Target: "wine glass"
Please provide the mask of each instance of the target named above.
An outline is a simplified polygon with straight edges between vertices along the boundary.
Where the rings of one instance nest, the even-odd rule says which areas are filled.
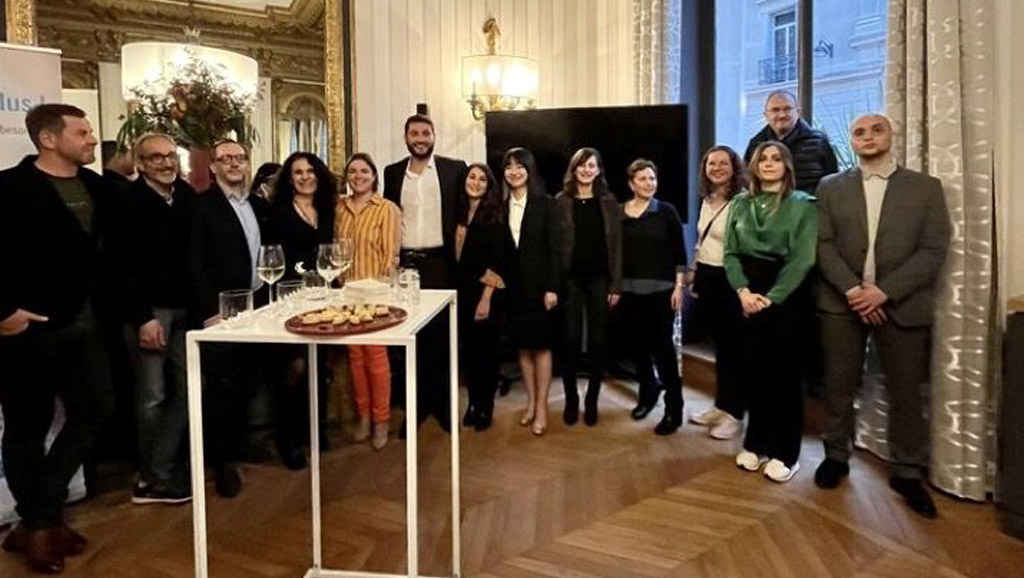
[[[354,246],[351,238],[339,238],[335,241],[339,248],[339,259],[340,275],[344,275],[352,266],[354,257]]]
[[[285,258],[283,250],[280,245],[264,245],[260,247],[257,263],[257,272],[261,280],[269,285],[269,298],[271,303],[275,302],[273,286],[283,275],[285,268]]]
[[[341,246],[337,243],[319,244],[316,264],[318,273],[326,281],[325,296],[329,293],[331,283],[341,274]]]

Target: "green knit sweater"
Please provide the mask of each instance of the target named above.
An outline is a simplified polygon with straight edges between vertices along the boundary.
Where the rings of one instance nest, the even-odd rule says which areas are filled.
[[[815,263],[818,233],[818,218],[814,197],[801,191],[793,191],[776,209],[775,205],[776,197],[771,193],[762,193],[753,198],[747,191],[733,198],[726,229],[724,265],[727,277],[734,289],[739,290],[748,286],[749,282],[743,272],[740,257],[745,256],[783,261],[783,265],[775,283],[765,296],[774,303],[781,304],[799,287]]]

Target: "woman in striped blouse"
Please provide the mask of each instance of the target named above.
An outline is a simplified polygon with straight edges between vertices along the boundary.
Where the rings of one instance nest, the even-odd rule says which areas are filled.
[[[377,194],[379,182],[378,170],[371,157],[365,153],[354,153],[346,163],[344,177],[349,193],[340,199],[337,205],[335,220],[335,238],[351,238],[354,253],[352,267],[346,278],[352,280],[385,276],[397,265],[401,231],[399,207]],[[364,441],[370,437],[372,420],[372,447],[378,451],[386,445],[389,433],[391,373],[386,346],[349,346],[349,358],[359,423],[355,436],[356,441]]]

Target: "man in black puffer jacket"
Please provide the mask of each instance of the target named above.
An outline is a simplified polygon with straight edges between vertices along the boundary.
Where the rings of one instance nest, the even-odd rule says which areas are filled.
[[[838,172],[837,158],[827,137],[823,132],[813,128],[800,117],[800,106],[795,96],[787,91],[776,91],[769,94],[766,102],[764,115],[768,124],[751,139],[744,155],[745,162],[749,162],[755,148],[763,142],[770,140],[780,141],[790,149],[794,160],[797,189],[813,194],[820,180],[826,175]]]

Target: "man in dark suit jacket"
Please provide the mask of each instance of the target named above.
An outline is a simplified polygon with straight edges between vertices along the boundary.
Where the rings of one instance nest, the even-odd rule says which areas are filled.
[[[88,542],[65,524],[62,514],[70,480],[82,464],[102,426],[113,410],[114,400],[102,338],[92,306],[100,277],[99,260],[115,214],[103,178],[84,167],[94,161],[97,142],[83,110],[62,104],[42,104],[26,114],[27,131],[39,153],[0,173],[0,241],[5,259],[0,272],[0,400],[4,412],[3,467],[22,523],[5,538],[4,549],[25,555],[32,569],[42,573],[62,572],[65,557],[82,553]],[[47,452],[44,442],[53,419],[55,398],[59,397],[64,407],[65,423]]]
[[[196,198],[190,220],[190,270],[194,288],[194,302],[192,318],[207,325],[216,321],[219,310],[219,295],[222,291],[260,288],[261,282],[256,272],[256,264],[264,227],[269,214],[265,201],[250,194],[246,185],[249,172],[249,156],[245,148],[235,141],[223,141],[212,149],[214,181],[209,189]],[[207,344],[204,348],[204,373],[208,383],[205,389],[210,400],[206,405],[211,426],[210,445],[211,450],[210,461],[217,471],[217,492],[224,497],[235,497],[242,487],[236,464],[245,441],[246,421],[246,381],[243,370],[254,366],[247,358],[250,348],[234,344]]]
[[[427,115],[416,114],[405,120],[404,137],[410,156],[388,166],[384,169],[384,196],[402,209],[402,242],[400,257],[402,267],[416,268],[420,274],[421,286],[428,289],[452,289],[455,258],[454,244],[456,224],[456,202],[467,166],[462,160],[434,155],[435,138],[433,121]],[[420,420],[432,413],[444,429],[449,430],[447,311],[422,330],[418,342],[418,375],[421,381]],[[393,399],[404,399],[404,374],[393,364]]]
[[[185,333],[189,328],[187,315],[192,295],[189,269],[188,220],[196,192],[178,176],[177,145],[167,134],[151,133],[142,136],[134,143],[140,176],[127,189],[122,221],[114,245],[117,262],[115,267],[121,315],[120,339],[133,368],[131,385],[139,455],[139,476],[132,493],[132,502],[138,504],[162,503],[177,504],[188,502],[191,497],[187,474],[187,454],[183,450],[187,425],[187,388],[185,358]]]
[[[890,484],[917,513],[930,518],[936,515],[935,505],[919,480],[927,460],[928,426],[925,419],[923,386],[929,381],[929,346],[937,279],[947,253],[951,227],[940,180],[899,166],[891,154],[892,132],[891,122],[883,115],[865,115],[851,124],[851,141],[860,166],[824,179],[818,189],[819,223],[818,265],[824,282],[819,284],[817,298],[824,348],[826,425],[824,437],[826,457],[816,472],[815,483],[822,488],[835,488],[848,473],[855,425],[854,398],[861,381],[866,341],[871,335],[879,349],[889,397],[889,446],[893,463]]]

